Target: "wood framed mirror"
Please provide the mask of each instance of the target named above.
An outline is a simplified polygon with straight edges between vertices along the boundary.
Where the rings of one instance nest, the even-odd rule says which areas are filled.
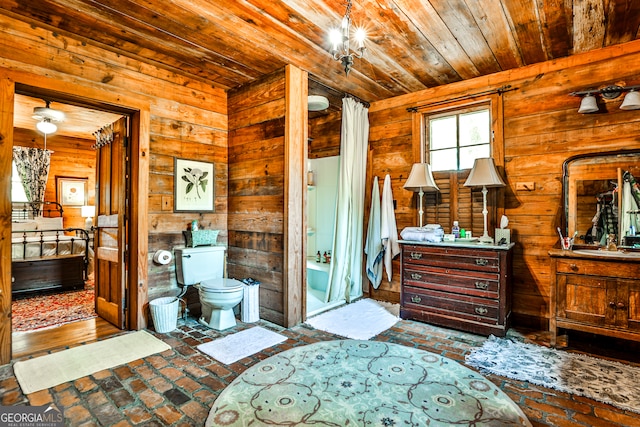
[[[636,244],[640,245],[640,231],[636,230],[640,222],[640,150],[627,150],[623,151],[585,154],[572,157],[566,160],[563,165],[563,235],[572,236],[576,233],[574,245],[606,246],[607,235],[613,234],[617,245],[630,248]],[[633,234],[632,224],[635,229]]]

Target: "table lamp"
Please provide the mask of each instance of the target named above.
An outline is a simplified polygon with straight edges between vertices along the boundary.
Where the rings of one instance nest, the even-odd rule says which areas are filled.
[[[417,163],[413,165],[409,176],[403,187],[405,189],[419,193],[419,226],[423,227],[423,208],[422,208],[424,192],[434,192],[439,190],[434,180],[431,170],[430,165],[426,163]]]
[[[92,228],[93,224],[93,219],[95,215],[96,210],[96,206],[90,206],[86,205],[81,207],[81,216],[85,218],[85,229],[89,230]]]
[[[506,185],[498,173],[492,158],[476,158],[474,164],[474,165],[464,185],[468,187],[482,187],[483,202],[484,233],[479,239],[479,243],[484,244],[493,244],[494,240],[488,235],[487,218],[488,211],[487,208],[487,199],[488,187],[503,187]]]

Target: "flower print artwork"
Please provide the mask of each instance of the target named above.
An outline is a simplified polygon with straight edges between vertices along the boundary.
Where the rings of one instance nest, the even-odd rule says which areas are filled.
[[[191,160],[175,158],[174,169],[175,173],[174,178],[174,212],[214,212],[214,164],[210,163]]]
[[[188,194],[195,188],[197,198],[201,199],[203,194],[206,193],[206,188],[208,181],[207,179],[208,173],[198,168],[184,168],[184,175],[182,175],[182,180],[187,181],[187,185],[185,193]],[[200,188],[202,189],[202,193],[200,192]]]

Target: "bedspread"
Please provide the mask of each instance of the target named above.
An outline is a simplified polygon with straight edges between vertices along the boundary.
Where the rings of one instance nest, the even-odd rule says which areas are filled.
[[[54,257],[60,255],[67,255],[72,254],[85,255],[86,241],[77,237],[61,235],[56,242],[56,236],[42,236],[42,243],[40,236],[26,238],[26,247],[24,243],[25,237],[17,237],[12,239],[12,260],[19,260],[46,257]],[[90,247],[89,249],[89,255],[93,255]],[[42,245],[42,253],[41,250],[41,243]]]

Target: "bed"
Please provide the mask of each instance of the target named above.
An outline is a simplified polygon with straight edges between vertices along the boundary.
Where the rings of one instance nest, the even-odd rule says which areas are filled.
[[[83,288],[93,259],[93,252],[89,244],[90,240],[88,232],[81,228],[65,228],[62,215],[62,207],[54,202],[37,202],[33,203],[12,203],[12,295],[16,297],[36,294],[48,291],[62,291]]]

